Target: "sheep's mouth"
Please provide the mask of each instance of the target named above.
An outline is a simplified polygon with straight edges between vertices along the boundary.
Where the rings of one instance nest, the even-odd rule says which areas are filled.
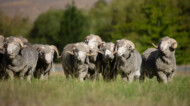
[[[7,54],[10,59],[12,59],[17,55],[12,54]]]
[[[113,60],[114,58],[109,56],[105,56],[105,60]]]

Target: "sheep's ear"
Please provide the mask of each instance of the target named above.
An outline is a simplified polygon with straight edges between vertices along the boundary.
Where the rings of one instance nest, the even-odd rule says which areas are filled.
[[[98,48],[100,49],[105,46],[106,43],[104,42],[97,42],[99,43]]]
[[[117,40],[116,43],[117,43],[121,40]]]
[[[115,47],[114,48],[115,50],[113,51],[117,52],[118,46],[117,48],[117,43],[121,40],[117,40],[115,43]]]
[[[76,50],[76,47],[74,46],[71,48],[74,50]]]
[[[132,52],[135,50],[135,46],[133,42],[129,41],[129,45],[131,45],[129,47]]]
[[[177,47],[177,43],[173,43],[172,46],[173,49],[176,49]]]
[[[178,48],[177,47],[177,41],[173,39],[171,39],[171,47],[174,49]]]
[[[132,53],[133,52],[134,52],[135,49],[131,44],[130,47],[129,47]]]

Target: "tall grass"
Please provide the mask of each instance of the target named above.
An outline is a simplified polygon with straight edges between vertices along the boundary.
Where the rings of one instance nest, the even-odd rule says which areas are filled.
[[[122,106],[132,105],[149,106],[157,105],[168,106],[172,105],[177,106],[184,106],[190,105],[190,75],[179,75],[175,76],[174,81],[168,84],[160,84],[154,79],[152,80],[146,79],[144,83],[135,82],[131,83],[125,83],[118,77],[116,81],[108,82],[103,82],[102,78],[98,81],[90,81],[88,80],[83,83],[82,84],[79,80],[73,79],[66,80],[63,75],[55,75],[50,77],[49,81],[41,81],[34,78],[31,83],[24,81],[17,80],[11,81],[4,81],[0,82],[0,106],[7,105],[12,105],[16,106],[25,105],[23,106],[29,105],[33,106],[38,105],[42,106],[73,105],[85,106],[94,105],[111,106],[115,105]]]

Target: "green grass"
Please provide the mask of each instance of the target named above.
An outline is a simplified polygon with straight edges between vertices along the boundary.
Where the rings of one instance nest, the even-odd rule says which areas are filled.
[[[144,83],[134,82],[130,84],[123,82],[120,77],[116,81],[110,82],[105,82],[101,79],[98,81],[86,81],[82,83],[78,80],[74,79],[66,80],[63,75],[52,75],[48,81],[42,81],[33,79],[31,83],[24,81],[17,80],[11,81],[9,80],[0,82],[0,106],[6,105],[12,105],[16,106],[25,105],[23,106],[29,105],[36,106],[34,105],[45,106],[55,106],[59,105],[63,106],[72,105],[89,106],[93,105],[102,106],[123,106],[130,105],[151,106],[155,105],[168,106],[172,105],[177,106],[190,106],[190,75],[176,75],[173,82],[168,84],[161,84],[157,83],[156,79],[150,80],[146,79]]]

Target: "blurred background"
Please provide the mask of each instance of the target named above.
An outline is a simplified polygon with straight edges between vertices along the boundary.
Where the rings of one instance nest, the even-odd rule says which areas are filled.
[[[30,42],[34,43],[38,43],[54,45],[58,47],[60,53],[66,44],[75,42],[84,41],[85,36],[92,33],[101,36],[104,41],[110,42],[114,42],[118,39],[125,38],[133,41],[137,49],[141,53],[148,48],[152,47],[151,43],[157,44],[161,37],[168,36],[176,39],[178,43],[178,47],[176,51],[177,65],[188,65],[190,61],[190,0],[0,0],[0,35],[9,36],[21,36],[28,38]]]

